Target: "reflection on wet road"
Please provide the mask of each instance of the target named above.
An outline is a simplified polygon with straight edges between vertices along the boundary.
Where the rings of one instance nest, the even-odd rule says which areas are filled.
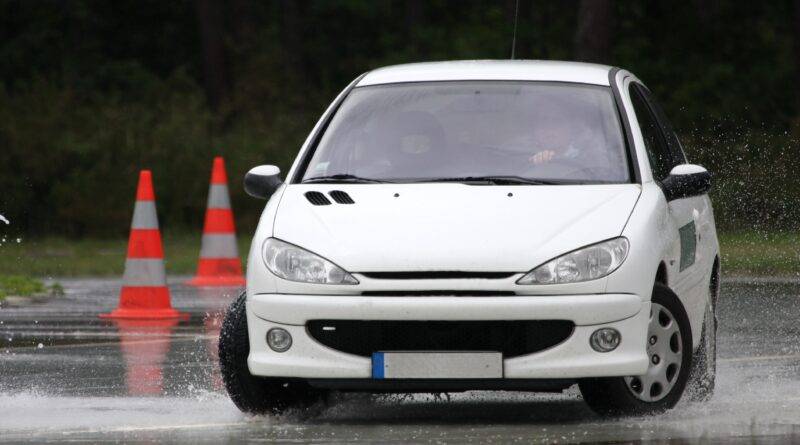
[[[110,310],[116,303],[119,282],[88,280],[64,282],[67,296],[19,307],[0,308],[0,441],[97,440],[163,440],[197,442],[277,441],[308,442],[378,441],[475,441],[564,442],[710,439],[775,441],[800,440],[800,291],[800,282],[761,280],[726,280],[719,306],[719,361],[717,394],[709,404],[682,403],[672,412],[656,417],[604,420],[591,413],[583,404],[576,390],[557,395],[491,392],[454,394],[450,397],[337,395],[329,405],[280,417],[250,417],[240,414],[224,393],[216,364],[216,341],[224,308],[236,295],[237,289],[196,290],[172,284],[173,306],[192,315],[188,321],[146,322],[100,320],[95,314]]]

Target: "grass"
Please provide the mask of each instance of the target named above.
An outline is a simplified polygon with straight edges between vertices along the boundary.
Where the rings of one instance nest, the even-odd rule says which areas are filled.
[[[87,239],[75,240],[64,238],[43,238],[8,242],[0,246],[0,274],[40,277],[119,276],[123,273],[128,239]],[[195,272],[200,249],[200,235],[163,233],[165,265],[168,274],[177,275],[188,275]],[[239,253],[244,260],[249,249],[250,238],[239,236]]]
[[[62,238],[46,238],[30,240],[14,241],[0,245],[0,278],[4,275],[40,277],[109,276],[121,276],[124,268],[124,261],[127,245],[127,239],[100,240],[96,239],[73,240]],[[795,276],[800,275],[800,233],[743,231],[723,233],[719,236],[721,246],[723,274],[728,275],[762,275]],[[168,274],[177,275],[189,275],[194,273],[200,248],[200,234],[172,233],[166,232],[164,236],[165,263]],[[250,237],[240,235],[238,239],[240,256],[244,259],[249,249]]]
[[[46,285],[36,278],[20,275],[0,275],[0,302],[9,296],[20,296],[24,297],[38,295],[62,296],[64,293],[64,288],[58,283],[54,283]]]
[[[39,280],[19,275],[0,275],[0,300],[1,300],[10,295],[19,296],[27,296],[44,293],[47,290],[43,283]]]
[[[723,274],[729,275],[796,276],[800,276],[800,233],[782,232],[765,232],[748,231],[744,232],[723,233],[719,234]]]

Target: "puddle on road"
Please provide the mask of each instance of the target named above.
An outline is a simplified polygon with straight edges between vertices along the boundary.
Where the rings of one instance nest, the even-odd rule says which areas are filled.
[[[23,392],[9,395],[0,395],[0,431],[23,433],[38,433],[47,432],[115,430],[119,431],[168,426],[174,427],[188,423],[198,425],[225,422],[241,422],[244,418],[224,394],[204,392],[192,397],[53,397],[30,392]]]
[[[0,311],[0,431],[10,438],[116,437],[159,438],[168,433],[191,441],[249,437],[254,439],[329,442],[356,440],[460,440],[471,441],[508,440],[572,442],[586,440],[631,440],[668,438],[795,437],[800,429],[800,338],[795,322],[800,316],[800,284],[726,283],[720,305],[719,365],[716,397],[708,404],[682,404],[663,416],[615,420],[600,419],[588,410],[574,388],[562,395],[486,392],[455,394],[448,398],[425,395],[406,396],[336,395],[329,406],[318,406],[307,413],[275,417],[251,417],[240,414],[224,392],[216,361],[216,342],[225,303],[215,300],[197,301],[197,296],[180,287],[173,292],[173,304],[182,310],[188,307],[193,316],[188,322],[97,322],[90,313],[81,324],[73,311],[67,321],[60,321],[52,313]],[[70,298],[85,311],[92,304],[73,291]],[[100,296],[90,293],[87,299],[95,302]]]

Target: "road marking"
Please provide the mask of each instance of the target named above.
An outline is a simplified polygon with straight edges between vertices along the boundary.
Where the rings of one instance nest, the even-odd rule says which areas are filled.
[[[722,359],[718,359],[719,362],[727,362],[731,363],[744,362],[749,362],[768,361],[772,360],[793,359],[800,359],[800,354],[785,354],[783,355],[772,355],[762,356],[740,357],[728,358]]]
[[[105,428],[65,431],[61,435],[73,435],[99,433],[130,432],[156,431],[163,430],[173,430],[200,429],[238,426],[244,426],[250,424],[247,422],[230,422],[226,423],[187,424],[152,426],[147,426],[135,427],[137,426],[123,427]]]
[[[215,335],[187,335],[169,338],[148,339],[144,337],[134,340],[126,340],[125,344],[138,344],[159,343],[170,342],[168,343],[187,342],[192,342],[200,340],[210,340],[219,338]],[[44,347],[52,350],[53,349],[67,349],[87,347],[110,346],[120,345],[122,341],[118,341],[92,342],[69,344],[57,344]],[[17,346],[11,345],[6,347],[12,349],[16,352],[20,352],[31,349],[38,349],[37,346]]]

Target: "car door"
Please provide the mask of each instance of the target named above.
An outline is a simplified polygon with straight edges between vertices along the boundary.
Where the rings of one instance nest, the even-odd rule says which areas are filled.
[[[697,250],[698,221],[702,199],[697,197],[672,200],[667,205],[668,228],[671,241],[667,262],[669,285],[680,297],[694,297],[696,284],[698,279]],[[668,176],[673,167],[686,161],[679,145],[671,147],[665,134],[666,124],[662,124],[656,111],[656,107],[649,92],[643,85],[633,82],[630,86],[629,94],[643,137],[654,180],[660,183]],[[696,301],[695,297],[690,299],[690,301]],[[676,138],[672,144],[678,143]],[[680,156],[676,150],[680,150]]]
[[[711,270],[716,252],[716,240],[714,225],[713,210],[709,196],[705,194],[674,201],[670,205],[688,205],[691,209],[695,225],[695,265],[691,269],[691,285],[703,296],[708,288],[706,279]],[[668,118],[650,91],[644,88],[643,92],[658,121],[667,145],[671,152],[676,165],[688,162],[680,142]]]

